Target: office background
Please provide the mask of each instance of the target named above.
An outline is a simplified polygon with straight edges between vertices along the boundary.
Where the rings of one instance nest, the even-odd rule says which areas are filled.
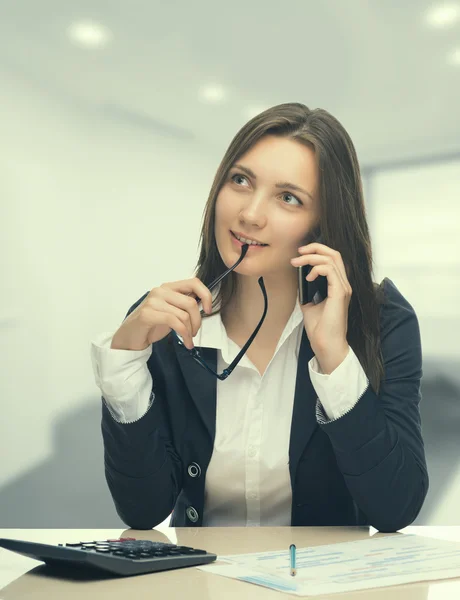
[[[122,527],[105,484],[100,426],[100,398],[90,366],[90,340],[100,332],[116,330],[130,305],[149,289],[162,283],[191,276],[196,259],[202,211],[217,167],[233,135],[251,116],[271,105],[292,100],[327,109],[345,125],[355,143],[361,164],[375,259],[375,281],[390,277],[418,313],[423,345],[422,417],[431,488],[416,524],[459,525],[460,481],[460,208],[460,3],[387,0],[341,0],[266,2],[107,1],[17,0],[0,5],[0,252],[2,268],[0,303],[1,364],[0,387],[0,527]]]

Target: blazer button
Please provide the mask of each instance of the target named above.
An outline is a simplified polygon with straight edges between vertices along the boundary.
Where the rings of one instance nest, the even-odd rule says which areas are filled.
[[[189,520],[193,522],[194,523],[198,521],[199,516],[195,508],[191,506],[186,509],[186,514]]]
[[[199,465],[195,462],[192,462],[188,467],[188,473],[192,478],[199,477],[201,474],[201,469]]]

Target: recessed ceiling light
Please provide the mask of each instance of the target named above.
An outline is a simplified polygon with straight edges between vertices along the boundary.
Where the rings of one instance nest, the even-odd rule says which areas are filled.
[[[449,63],[455,66],[460,66],[460,48],[458,48],[455,50],[449,55],[448,60]]]
[[[220,102],[225,98],[226,94],[225,89],[220,85],[208,85],[201,88],[200,93],[201,98],[206,101],[215,103]]]
[[[105,46],[112,38],[112,34],[109,29],[102,25],[91,21],[79,21],[70,25],[67,31],[68,35],[72,42],[84,47],[97,48]]]
[[[449,26],[453,24],[460,19],[460,8],[459,4],[450,2],[434,6],[426,12],[426,21],[431,27],[441,28]]]

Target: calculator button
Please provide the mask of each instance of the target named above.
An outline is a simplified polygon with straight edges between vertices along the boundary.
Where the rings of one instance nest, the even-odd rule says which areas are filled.
[[[80,547],[81,543],[66,543],[66,546],[71,547]]]
[[[111,552],[109,548],[101,547],[96,547],[96,552],[100,552],[107,553]]]

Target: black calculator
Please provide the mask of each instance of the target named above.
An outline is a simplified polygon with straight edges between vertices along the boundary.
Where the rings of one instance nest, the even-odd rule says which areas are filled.
[[[114,575],[127,576],[200,565],[215,561],[217,556],[204,550],[167,543],[126,537],[122,538],[53,545],[5,538],[0,538],[0,547],[10,550],[53,566],[64,566],[103,571]]]

